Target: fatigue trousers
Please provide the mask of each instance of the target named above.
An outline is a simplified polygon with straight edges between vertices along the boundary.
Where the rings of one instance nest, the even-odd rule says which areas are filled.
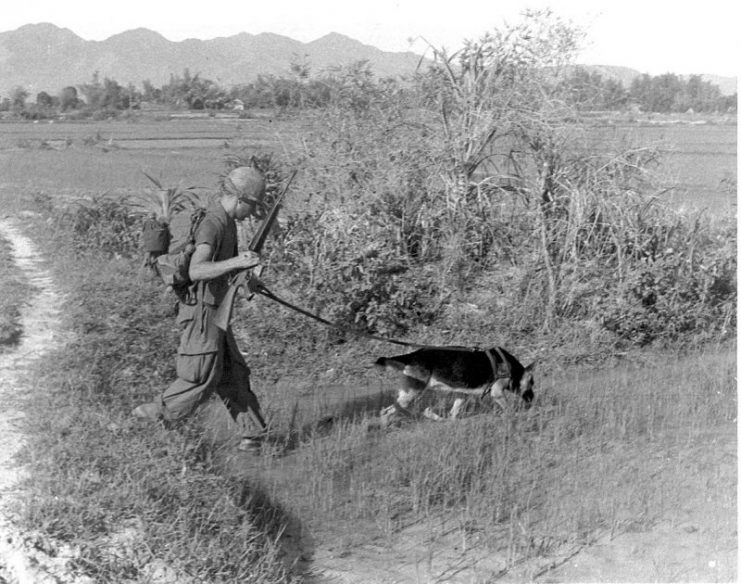
[[[238,348],[232,330],[222,331],[213,322],[217,308],[199,303],[193,306],[180,304],[178,321],[183,327],[176,363],[177,378],[161,395],[162,416],[166,420],[177,420],[186,416],[215,393],[223,400],[232,418],[238,422],[241,413],[243,433],[248,436],[263,432],[266,428],[257,398],[250,387],[250,370]]]

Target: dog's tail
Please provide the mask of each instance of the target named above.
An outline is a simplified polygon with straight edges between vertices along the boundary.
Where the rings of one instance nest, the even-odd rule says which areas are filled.
[[[375,365],[379,367],[392,369],[401,371],[405,369],[405,364],[395,360],[393,358],[381,357],[376,360]]]

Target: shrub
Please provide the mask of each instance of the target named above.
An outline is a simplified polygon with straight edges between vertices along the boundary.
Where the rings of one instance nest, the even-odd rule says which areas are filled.
[[[76,251],[80,253],[90,253],[94,251],[101,251],[110,255],[117,254],[126,257],[133,257],[138,250],[141,227],[141,217],[134,212],[126,199],[103,194],[75,201],[65,206],[61,211],[58,223],[67,232]]]
[[[661,249],[644,258],[633,266],[622,285],[621,294],[617,302],[600,302],[605,327],[624,338],[641,345],[656,340],[674,341],[689,338],[700,341],[726,336],[735,329],[736,279],[737,263],[735,251],[735,237],[731,230],[710,235],[716,229],[698,219],[694,230],[688,232],[685,224],[680,225]]]
[[[0,284],[0,353],[4,352],[5,348],[18,342],[23,332],[21,320],[21,309],[26,300],[28,295],[32,290],[22,273],[13,260],[11,247],[8,241],[0,236],[0,270],[3,274],[3,278]]]
[[[484,296],[490,283],[497,283],[484,321],[513,332],[556,331],[567,323],[596,324],[622,342],[646,343],[653,340],[704,339],[735,327],[735,301],[733,240],[721,225],[677,214],[663,204],[653,173],[660,157],[656,149],[629,145],[612,152],[596,153],[582,138],[578,115],[561,104],[546,78],[495,73],[512,55],[498,53],[491,37],[466,49],[473,80],[446,73],[446,60],[434,74],[416,80],[411,89],[369,78],[367,71],[354,69],[339,75],[337,95],[303,139],[301,151],[290,153],[282,163],[303,167],[295,188],[304,194],[305,202],[286,225],[278,253],[270,257],[279,281],[287,283],[305,303],[331,319],[388,334],[405,332],[416,326],[434,323],[472,295]],[[372,85],[373,100],[353,99],[355,89]],[[669,257],[689,265],[689,270],[667,264]],[[663,296],[661,303],[646,301],[642,294]],[[694,267],[702,264],[712,276],[701,276]],[[534,101],[519,99],[534,92],[540,96]],[[510,110],[503,106],[513,101],[521,105]],[[498,91],[496,99],[482,91]]]

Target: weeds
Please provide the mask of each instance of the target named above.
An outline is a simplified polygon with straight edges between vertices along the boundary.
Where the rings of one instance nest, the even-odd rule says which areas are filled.
[[[33,293],[33,289],[26,280],[23,274],[16,265],[12,255],[12,249],[8,241],[0,237],[0,271],[4,275],[0,284],[0,353],[10,346],[17,344],[23,331],[20,320],[22,307],[25,303],[28,295]]]
[[[72,244],[78,253],[87,254],[94,252],[102,252],[112,255],[131,257],[138,251],[141,226],[141,217],[133,212],[128,202],[124,199],[103,194],[85,198],[81,198],[66,205],[58,217],[58,226],[71,237]]]
[[[496,308],[482,310],[477,325],[465,333],[472,335],[485,323],[511,331],[551,334],[566,327],[582,327],[582,336],[597,326],[611,342],[622,346],[693,341],[697,343],[735,331],[736,271],[734,226],[727,222],[698,215],[679,214],[663,203],[655,172],[659,161],[657,149],[626,144],[612,151],[595,151],[585,139],[586,129],[573,122],[564,128],[564,119],[571,119],[545,81],[489,78],[482,72],[498,59],[505,59],[487,39],[466,49],[471,74],[481,72],[481,84],[446,74],[445,61],[432,79],[419,79],[415,91],[402,94],[394,83],[375,85],[374,99],[361,107],[351,92],[369,82],[364,71],[347,71],[340,80],[347,89],[324,114],[315,131],[307,133],[300,150],[289,151],[282,163],[303,167],[294,190],[308,195],[308,201],[285,223],[280,246],[270,257],[278,281],[332,320],[386,334],[403,334],[419,323],[440,325],[446,315],[475,295],[496,299]],[[543,94],[536,103],[518,99],[538,85]],[[521,110],[503,107],[509,100],[531,104]],[[483,106],[489,117],[465,107]],[[464,84],[473,95],[460,96]]]

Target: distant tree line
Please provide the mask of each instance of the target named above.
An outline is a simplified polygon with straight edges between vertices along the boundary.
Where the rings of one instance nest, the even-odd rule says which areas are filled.
[[[724,96],[717,85],[703,80],[700,75],[691,75],[686,78],[670,73],[654,76],[644,74],[633,79],[627,90],[621,82],[613,78],[606,78],[597,72],[578,67],[558,83],[568,102],[583,111],[605,110],[612,111],[638,107],[641,111],[661,113],[679,113],[691,110],[697,112],[735,112],[737,105],[737,94]]]
[[[98,72],[94,73],[90,82],[77,86],[69,86],[54,94],[43,91],[37,93],[34,104],[29,101],[30,93],[21,86],[14,88],[7,97],[0,98],[0,111],[31,119],[55,118],[62,114],[78,117],[112,118],[128,110],[139,110],[145,104],[188,110],[216,111],[225,109],[250,110],[260,109],[295,110],[325,108],[348,92],[346,79],[353,79],[353,84],[363,83],[371,96],[373,84],[398,84],[403,91],[404,79],[376,79],[367,61],[360,61],[346,67],[331,68],[315,76],[311,75],[310,67],[305,60],[295,60],[288,76],[261,75],[251,82],[226,88],[198,73],[193,74],[186,68],[181,75],[171,75],[169,82],[157,88],[150,80],[144,80],[141,89],[131,84],[124,86],[109,77],[101,80]],[[637,108],[645,112],[737,112],[737,94],[723,96],[718,86],[695,75],[684,78],[671,73],[655,76],[645,74],[635,78],[627,88],[618,80],[580,66],[553,83],[564,102],[580,111],[623,111]],[[354,87],[353,94],[357,96],[362,88]]]

